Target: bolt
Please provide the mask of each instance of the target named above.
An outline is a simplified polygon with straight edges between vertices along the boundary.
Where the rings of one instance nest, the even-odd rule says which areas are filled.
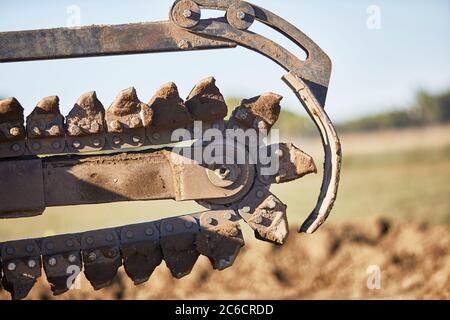
[[[173,231],[173,227],[172,224],[166,224],[165,229],[167,232],[172,232]]]
[[[50,242],[46,244],[46,248],[49,250],[53,250],[54,248],[54,244]]]
[[[19,135],[21,132],[20,128],[16,127],[11,127],[13,128],[10,128],[9,132],[11,136],[15,137]]]
[[[239,211],[242,211],[244,213],[249,213],[251,209],[249,206],[245,206]]]
[[[126,232],[126,237],[130,239],[134,237],[134,233],[130,230]]]
[[[28,266],[29,268],[33,268],[36,267],[36,261],[32,259],[28,261]]]
[[[153,133],[152,138],[155,140],[159,140],[160,138],[160,134],[158,133]]]
[[[91,261],[95,261],[97,257],[96,253],[94,252],[90,252],[88,256],[88,259]]]
[[[54,125],[48,130],[50,131],[48,131],[51,136],[59,136],[61,132],[60,128],[58,127],[60,126]]]
[[[152,236],[154,232],[152,228],[148,228],[145,230],[145,234],[148,236]]]
[[[274,209],[276,206],[276,202],[272,199],[270,199],[267,204],[268,208],[270,209]]]
[[[95,147],[99,147],[101,145],[101,141],[98,139],[94,139],[93,138],[92,143]]]
[[[21,150],[21,148],[19,144],[16,143],[12,145],[11,148],[13,151],[17,152]]]
[[[223,219],[230,220],[231,220],[232,216],[230,212],[225,212],[223,216],[225,218]]]
[[[116,136],[114,137],[113,138],[113,142],[115,145],[119,145],[121,142],[121,141],[120,137]]]
[[[257,191],[256,195],[258,198],[262,198],[264,196],[264,192],[262,190],[258,190],[260,191]]]
[[[39,150],[41,148],[41,144],[38,142],[34,142],[32,145],[32,149],[35,150]]]
[[[266,123],[262,120],[261,120],[257,122],[257,126],[259,130],[263,130],[267,129],[267,127]]]
[[[108,250],[106,254],[106,256],[110,258],[115,258],[113,257],[117,256],[117,250],[115,248],[111,248],[113,249]]]
[[[40,136],[42,133],[39,127],[36,126],[32,128],[32,131],[33,135],[38,136]]]
[[[114,183],[118,183],[119,179],[118,178],[114,178],[113,181]]]
[[[14,271],[16,268],[16,264],[12,262],[10,263],[9,263],[7,267],[9,271]]]
[[[185,9],[183,12],[183,16],[186,18],[190,18],[192,15],[192,11],[188,9]]]
[[[91,245],[92,244],[94,243],[94,239],[91,237],[87,237],[86,242]]]
[[[260,216],[256,216],[258,217],[255,217],[254,222],[258,224],[261,224],[263,220],[264,219]]]
[[[76,256],[73,254],[71,254],[68,258],[68,259],[70,263],[74,263],[76,260]]]
[[[48,264],[51,266],[55,266],[57,263],[57,259],[53,257],[52,257],[48,260]]]
[[[32,245],[28,245],[26,246],[26,250],[28,253],[32,253],[34,250],[34,246]]]
[[[72,239],[71,241],[70,239],[66,241],[66,246],[69,247],[73,247],[74,243]]]
[[[246,16],[245,12],[242,11],[238,11],[237,14],[237,18],[240,20],[244,20]]]
[[[227,168],[223,166],[216,170],[216,171],[222,179],[224,179],[230,174],[230,170]]]
[[[77,149],[81,148],[82,145],[80,141],[76,140],[74,142],[73,140],[72,146]]]
[[[210,225],[212,225],[214,220],[212,219],[214,218],[209,217],[206,219],[206,223]]]
[[[14,254],[15,251],[14,248],[10,247],[9,246],[6,250],[7,254],[11,255]]]
[[[137,135],[134,135],[132,138],[133,142],[135,143],[139,143],[141,141],[141,137]]]
[[[185,221],[184,226],[188,229],[189,229],[193,227],[193,223],[190,221]]]
[[[108,234],[106,237],[106,240],[110,242],[114,240],[114,236],[112,234]]]
[[[52,147],[55,149],[59,149],[61,146],[60,142],[59,141],[55,141],[52,143]]]

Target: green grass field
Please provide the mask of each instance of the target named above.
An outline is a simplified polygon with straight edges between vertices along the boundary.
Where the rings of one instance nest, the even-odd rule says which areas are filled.
[[[370,217],[386,217],[392,219],[411,220],[450,225],[450,146],[446,143],[429,145],[425,143],[411,148],[389,150],[389,139],[379,139],[379,151],[368,153],[360,153],[350,150],[344,158],[340,188],[337,202],[328,223],[338,223],[364,219]],[[86,230],[154,220],[173,215],[204,210],[195,203],[177,203],[173,201],[156,201],[152,202],[118,203],[102,205],[52,208],[47,209],[42,216],[31,218],[0,221],[0,241]],[[291,226],[298,226],[314,206],[320,186],[321,172],[316,175],[310,175],[296,181],[272,187],[273,193],[288,205],[288,213]],[[346,136],[342,138],[345,155]],[[316,159],[316,163],[320,170],[321,159]],[[440,133],[437,137],[444,137]]]

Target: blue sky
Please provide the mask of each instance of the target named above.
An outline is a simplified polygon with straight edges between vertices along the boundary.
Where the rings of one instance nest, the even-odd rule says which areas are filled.
[[[331,0],[256,0],[252,2],[278,14],[301,29],[319,44],[329,55],[333,62],[333,71],[326,108],[332,119],[340,121],[393,108],[399,108],[409,105],[415,91],[421,88],[436,92],[450,88],[450,2],[446,0],[425,1],[421,0],[343,0],[339,1]],[[49,95],[59,95],[62,112],[67,113],[81,94],[95,89],[101,101],[107,107],[119,91],[130,86],[136,87],[140,100],[147,102],[158,87],[165,82],[174,81],[178,86],[181,94],[184,98],[197,81],[210,75],[215,76],[219,87],[225,96],[248,97],[271,91],[284,95],[283,107],[300,111],[300,107],[293,94],[280,79],[284,72],[281,68],[265,58],[245,49],[240,48],[205,52],[156,54],[0,64],[0,95],[16,96],[29,113],[39,99]],[[22,0],[12,1],[0,0],[0,31],[66,26],[71,14],[66,11],[72,5],[79,6],[82,25],[105,24],[165,20],[172,2],[167,0],[137,0],[133,1],[79,0]],[[381,9],[381,29],[372,30],[367,27],[368,9],[373,4]],[[255,25],[253,30],[265,34],[289,48],[291,44],[274,33]]]

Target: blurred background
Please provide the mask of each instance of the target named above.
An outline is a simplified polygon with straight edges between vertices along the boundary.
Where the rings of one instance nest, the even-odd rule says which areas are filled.
[[[445,0],[423,1],[417,0],[377,1],[345,0],[287,1],[255,0],[252,2],[277,14],[297,26],[323,48],[332,59],[333,69],[326,109],[342,140],[344,159],[338,200],[326,225],[313,236],[297,235],[294,230],[306,217],[315,204],[320,186],[322,172],[288,184],[276,186],[273,191],[287,205],[290,224],[294,228],[287,245],[280,248],[254,240],[250,231],[244,226],[247,244],[235,267],[222,272],[213,272],[203,257],[189,278],[172,280],[164,266],[160,267],[149,282],[135,290],[121,272],[113,288],[93,294],[83,278],[83,288],[69,293],[65,298],[397,298],[450,298],[450,44],[450,3]],[[213,74],[231,109],[237,106],[240,100],[271,91],[283,95],[282,113],[277,125],[284,141],[291,141],[314,157],[319,168],[322,161],[321,144],[317,132],[292,93],[280,79],[285,72],[269,60],[243,48],[213,51],[157,54],[0,64],[0,97],[15,96],[29,114],[41,97],[59,95],[62,114],[67,114],[81,93],[94,90],[105,106],[109,105],[120,90],[134,85],[141,100],[147,102],[161,84],[172,80],[177,84],[181,95],[185,97],[198,80]],[[54,27],[166,20],[172,0],[96,1],[81,0],[41,1],[21,0],[12,2],[0,0],[0,32]],[[46,209],[45,215],[34,218],[2,221],[0,225],[0,241],[80,231],[159,219],[163,217],[202,210],[197,204],[158,201]],[[302,57],[304,53],[274,32],[256,23],[251,30],[269,37]],[[371,289],[368,284],[371,266],[378,266],[382,276],[381,289]],[[51,298],[43,289],[47,285],[43,279],[31,298]]]

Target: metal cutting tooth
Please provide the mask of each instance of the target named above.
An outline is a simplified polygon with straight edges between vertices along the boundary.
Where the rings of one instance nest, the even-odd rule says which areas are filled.
[[[79,237],[75,235],[61,235],[45,238],[41,244],[41,248],[44,270],[46,273],[47,279],[51,286],[51,289],[54,295],[59,295],[64,293],[71,289],[74,281],[82,269],[81,248]]]
[[[214,77],[209,77],[200,81],[199,81],[189,94],[185,103],[190,112],[195,120],[205,121],[209,122],[222,119],[227,116],[228,109],[225,100],[218,87],[215,85],[216,81]]]
[[[148,103],[154,114],[154,120],[152,123],[151,127],[147,128],[147,135],[152,144],[163,144],[173,142],[171,139],[172,131],[178,128],[187,128],[192,126],[193,121],[192,117],[183,100],[180,98],[177,86],[172,82],[165,84],[159,88]]]
[[[272,194],[271,194],[266,186],[258,182],[254,186],[254,187],[244,199],[242,199],[241,203],[236,205],[236,208],[239,214],[249,225],[255,232],[255,237],[261,240],[271,242],[277,244],[283,244],[287,238],[289,230],[287,216],[286,212],[287,206]]]
[[[120,244],[119,237],[115,229],[103,229],[84,233],[81,240],[83,263],[84,261],[84,271],[87,279],[88,279],[95,290],[101,289],[109,285],[115,277],[118,269],[122,264],[120,252]]]
[[[247,128],[253,128],[259,131],[264,130],[269,131],[278,119],[281,110],[280,103],[282,96],[274,93],[267,93],[248,99],[242,100],[240,104],[233,112],[229,125],[233,126],[236,122]]]
[[[4,276],[2,280],[3,286],[11,295],[14,300],[25,298],[33,287],[37,280],[41,275],[41,262],[39,246],[35,240],[22,240],[4,243],[2,249],[2,259]]]
[[[20,156],[25,152],[25,134],[23,108],[19,102],[15,98],[11,97],[6,99],[0,100],[0,158]]]
[[[192,122],[192,118],[188,110],[185,105],[184,101],[180,98],[177,86],[172,82],[162,85],[157,91],[151,99],[148,104],[154,113],[154,121],[152,125],[153,128],[162,129],[170,129],[182,127]]]
[[[65,148],[64,129],[64,117],[61,115],[59,107],[59,98],[56,96],[50,96],[40,100],[32,112],[26,119],[27,131],[27,144],[29,151],[33,154],[50,154],[63,152]]]
[[[80,152],[100,150],[105,146],[105,134],[106,130],[105,125],[105,110],[102,104],[98,99],[95,91],[82,94],[66,118],[67,132],[68,139],[67,144],[70,152]]]
[[[141,146],[145,143],[145,128],[149,126],[153,120],[153,112],[148,105],[140,101],[137,96],[136,91],[133,87],[131,87],[120,92],[115,100],[106,112],[106,120],[108,132],[108,144],[114,149]]]
[[[183,216],[179,217],[175,217],[162,220],[160,225],[161,245],[163,256],[167,266],[175,278],[182,278],[190,273],[199,256],[199,253],[196,249],[196,237],[199,231],[199,227],[195,218],[188,216]]]
[[[261,164],[258,168],[259,178],[260,181],[266,184],[278,183],[283,183],[298,179],[308,174],[317,173],[317,169],[314,161],[312,157],[295,146],[291,143],[279,143],[268,146],[271,154],[271,160],[267,166]]]
[[[242,232],[237,217],[232,210],[228,210],[224,211],[211,211],[203,213],[200,217],[200,232],[197,236],[196,243],[197,250],[202,254],[208,257],[214,269],[222,270],[231,266],[234,262],[240,250],[244,245],[244,241]]]
[[[133,281],[136,286],[147,281],[157,266],[161,263],[163,258],[161,248],[159,241],[160,234],[156,224],[151,222],[152,223],[137,224],[124,227],[121,230],[121,251],[124,267],[127,274]]]

